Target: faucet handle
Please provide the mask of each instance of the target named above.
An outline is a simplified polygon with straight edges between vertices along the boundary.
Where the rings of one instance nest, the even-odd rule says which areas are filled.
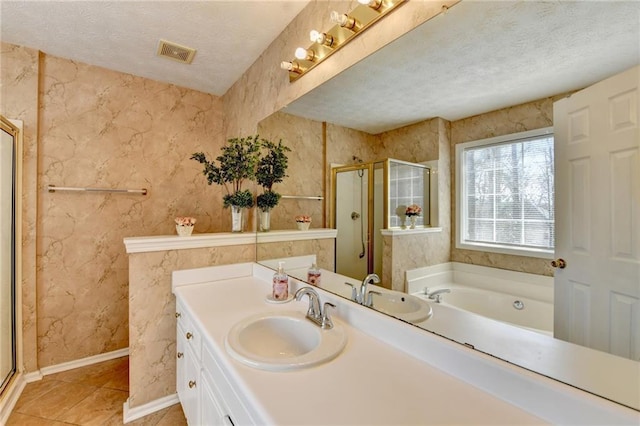
[[[329,316],[328,309],[329,308],[337,308],[335,307],[337,306],[330,302],[325,302],[323,306],[322,313],[322,319],[321,328],[324,329],[329,329],[333,328],[333,324],[332,321]]]
[[[343,284],[350,286],[352,290],[351,299],[353,301],[358,301],[358,291],[353,283],[346,282]]]
[[[381,292],[370,290],[368,293],[367,301],[365,305],[365,306],[369,307],[373,307],[373,294],[375,294],[381,296],[382,294]]]

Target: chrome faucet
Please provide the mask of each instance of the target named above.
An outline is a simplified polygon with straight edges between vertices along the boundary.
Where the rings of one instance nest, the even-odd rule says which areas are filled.
[[[366,276],[363,280],[360,287],[360,302],[358,303],[365,304],[366,296],[368,285],[369,283],[376,284],[380,283],[380,279],[378,275],[374,273]]]
[[[309,307],[305,318],[307,318],[319,326],[323,329],[331,329],[333,325],[327,309],[337,307],[332,303],[326,301],[321,309],[319,295],[312,287],[303,287],[295,292],[295,300],[300,301],[305,294],[309,297]]]
[[[360,285],[359,289],[356,288],[354,284],[347,282],[344,284],[351,286],[352,290],[351,300],[363,305],[369,305],[366,298],[367,292],[368,284],[371,283],[375,284],[380,283],[380,279],[377,274],[373,273],[366,276]]]
[[[430,300],[434,300],[437,304],[441,302],[442,294],[449,293],[451,293],[451,289],[446,288],[434,290],[435,291],[430,292],[428,288],[425,287],[424,292],[424,293]]]

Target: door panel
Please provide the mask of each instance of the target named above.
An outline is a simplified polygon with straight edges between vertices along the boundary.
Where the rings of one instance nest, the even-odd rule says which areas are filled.
[[[640,356],[640,145],[638,93],[640,78],[640,67],[636,67],[554,103],[554,120],[556,148],[556,205],[557,211],[556,256],[567,260],[567,268],[556,270],[555,336],[562,339],[637,360]]]

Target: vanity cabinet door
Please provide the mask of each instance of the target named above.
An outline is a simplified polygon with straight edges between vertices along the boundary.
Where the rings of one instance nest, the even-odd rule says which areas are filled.
[[[199,364],[187,342],[185,337],[185,333],[179,325],[177,328],[177,348],[176,373],[177,381],[176,386],[179,399],[186,417],[190,425],[196,425],[200,423],[198,406],[199,404],[199,375],[200,369]]]
[[[219,426],[232,425],[233,423],[226,422],[228,416],[222,402],[218,391],[207,373],[203,370],[201,374],[201,398],[200,402],[201,406],[201,424],[209,426]]]
[[[203,374],[214,393],[215,396],[222,413],[225,414],[220,424],[228,426],[233,425],[253,425],[262,423],[254,420],[227,378],[225,376],[214,355],[214,351],[205,343],[202,352],[202,365],[204,372]]]

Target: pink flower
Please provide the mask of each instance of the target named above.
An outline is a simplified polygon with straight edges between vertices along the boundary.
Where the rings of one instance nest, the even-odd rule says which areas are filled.
[[[408,216],[417,216],[421,214],[422,210],[422,208],[414,203],[406,208],[405,215]]]
[[[176,224],[182,226],[194,226],[196,222],[196,219],[192,217],[177,217],[174,219]]]
[[[311,217],[306,215],[299,215],[295,217],[295,221],[301,223],[310,223],[311,221]]]

